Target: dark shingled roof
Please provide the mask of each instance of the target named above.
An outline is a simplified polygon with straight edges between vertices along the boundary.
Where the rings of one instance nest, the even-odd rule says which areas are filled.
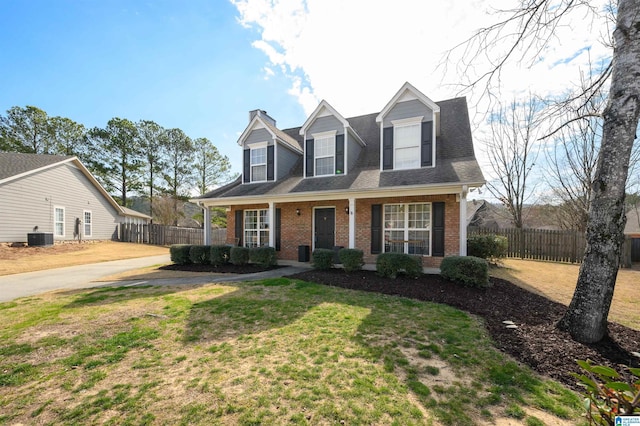
[[[71,158],[70,156],[46,155],[6,152],[0,152],[0,180],[4,180],[4,179],[58,163]]]
[[[262,195],[307,194],[317,192],[345,191],[350,190],[359,191],[411,186],[453,185],[464,183],[484,183],[484,178],[475,157],[467,106],[465,98],[456,98],[436,103],[440,106],[440,133],[436,141],[436,167],[391,171],[380,171],[380,128],[376,120],[378,113],[369,114],[346,119],[366,144],[361,153],[354,168],[348,171],[348,175],[341,175],[303,179],[303,160],[302,155],[289,175],[274,182],[256,183],[243,185],[240,178],[229,184],[205,194],[201,198],[253,197]],[[296,140],[303,146],[303,141],[299,133],[300,127],[283,130],[283,132]]]

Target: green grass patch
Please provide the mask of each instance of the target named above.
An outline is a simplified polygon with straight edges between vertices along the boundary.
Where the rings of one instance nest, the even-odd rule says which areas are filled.
[[[579,398],[555,382],[540,379],[493,348],[485,330],[471,316],[446,306],[389,296],[351,291],[283,278],[248,283],[196,287],[130,287],[97,289],[58,297],[49,302],[36,299],[7,308],[6,336],[11,336],[0,348],[0,386],[12,388],[0,398],[7,421],[27,424],[41,418],[53,424],[429,424],[431,416],[441,424],[476,424],[479,420],[493,421],[492,412],[530,422],[522,407],[531,406],[571,420],[580,414]],[[460,378],[446,383],[447,376]],[[45,319],[39,311],[52,314]]]

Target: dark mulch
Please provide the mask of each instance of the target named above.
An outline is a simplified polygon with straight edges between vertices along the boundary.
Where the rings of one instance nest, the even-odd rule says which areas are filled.
[[[266,268],[253,264],[238,266],[231,264],[227,264],[217,267],[211,265],[199,264],[188,264],[186,265],[170,264],[161,267],[158,269],[165,270],[174,270],[179,271],[200,272],[222,273],[245,274],[250,274],[275,269],[283,267],[281,266],[277,266]]]
[[[383,278],[371,270],[348,274],[341,269],[325,271],[312,270],[292,276],[297,279],[350,289],[383,293],[450,305],[483,318],[489,332],[497,347],[538,372],[576,389],[576,380],[568,373],[580,371],[575,359],[591,359],[595,364],[607,365],[623,372],[622,365],[640,368],[640,359],[630,353],[640,351],[640,332],[615,323],[609,323],[609,336],[597,344],[587,345],[574,341],[568,333],[559,330],[555,326],[566,310],[565,306],[528,291],[507,281],[493,278],[491,287],[484,289],[469,288],[446,281],[438,275],[425,275],[417,280],[401,276],[394,280]],[[502,321],[514,321],[518,329],[508,329]]]

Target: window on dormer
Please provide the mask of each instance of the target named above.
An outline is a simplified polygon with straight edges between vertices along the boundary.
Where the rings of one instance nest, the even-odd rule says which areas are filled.
[[[252,148],[251,151],[250,161],[251,167],[251,182],[258,182],[267,180],[267,147]]]
[[[329,135],[315,136],[314,147],[315,175],[317,176],[330,175],[334,175],[335,163],[335,134]]]
[[[393,139],[394,143],[394,169],[406,169],[419,168],[421,165],[421,123],[422,117],[412,119],[393,121],[394,131]]]

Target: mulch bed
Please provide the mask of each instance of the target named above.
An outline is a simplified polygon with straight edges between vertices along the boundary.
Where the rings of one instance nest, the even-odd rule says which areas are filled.
[[[381,277],[372,271],[362,271],[354,273],[345,273],[341,268],[326,271],[309,270],[290,277],[336,287],[395,295],[419,300],[445,304],[465,311],[482,318],[496,347],[541,374],[552,378],[574,389],[579,389],[570,372],[580,372],[575,360],[590,360],[596,364],[609,366],[621,372],[625,371],[623,366],[640,367],[640,359],[630,352],[640,352],[640,331],[609,322],[609,335],[599,343],[587,345],[574,341],[568,333],[559,330],[555,326],[566,310],[565,306],[517,286],[505,280],[492,278],[490,287],[485,289],[469,288],[445,280],[438,275],[427,275],[414,279],[401,275],[393,280]],[[168,265],[160,268],[168,270],[184,270],[198,272],[236,273],[253,273],[267,270],[256,265],[236,266],[229,264],[217,268],[207,265]],[[502,321],[513,321],[518,329],[508,329]]]
[[[589,359],[597,364],[609,366],[623,372],[622,366],[640,367],[640,359],[630,352],[640,352],[640,332],[615,323],[609,323],[609,336],[596,344],[586,345],[574,341],[568,333],[558,330],[555,325],[566,311],[565,306],[533,293],[502,279],[492,278],[492,286],[486,289],[469,288],[446,281],[438,275],[425,275],[418,279],[400,276],[394,280],[383,278],[371,270],[348,274],[341,270],[336,269],[327,271],[313,270],[294,275],[293,278],[349,289],[382,293],[449,305],[481,317],[497,347],[538,372],[561,382],[574,389],[579,389],[569,372],[580,372],[575,360]],[[518,329],[508,329],[502,321],[513,321]]]

